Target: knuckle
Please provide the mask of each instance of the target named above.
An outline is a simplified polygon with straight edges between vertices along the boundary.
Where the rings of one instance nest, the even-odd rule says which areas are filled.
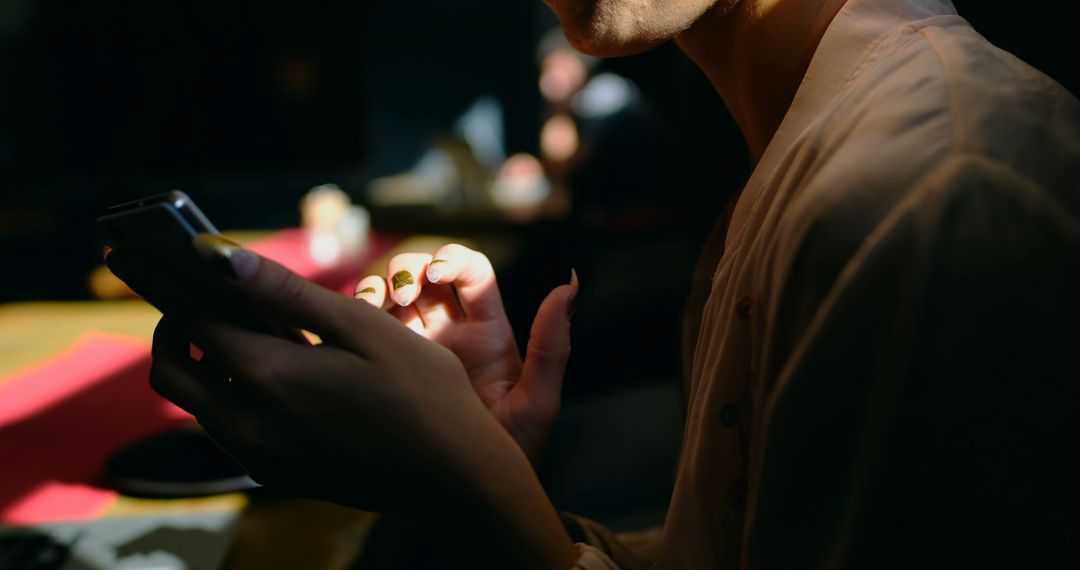
[[[562,346],[553,346],[535,339],[530,339],[527,346],[527,358],[533,361],[541,364],[564,365],[568,362],[570,355],[570,348],[569,344]]]
[[[302,280],[290,271],[278,271],[269,280],[267,287],[272,293],[276,302],[284,306],[291,306],[300,302],[304,296],[305,284]]]
[[[479,251],[466,249],[468,263],[474,275],[486,277],[494,274],[494,269],[490,260],[487,255]]]
[[[477,252],[459,243],[450,243],[441,247],[436,253],[435,257],[446,259],[453,259],[466,266],[473,261],[473,257]]]

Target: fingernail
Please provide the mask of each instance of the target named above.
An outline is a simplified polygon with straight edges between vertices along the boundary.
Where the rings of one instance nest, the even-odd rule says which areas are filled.
[[[394,274],[391,278],[391,282],[393,290],[393,295],[397,303],[402,306],[407,306],[414,300],[417,294],[417,288],[413,276],[409,271],[401,270]]]
[[[193,240],[193,245],[198,252],[213,268],[234,280],[243,280],[254,274],[259,264],[259,256],[235,243],[216,234],[203,233],[196,236]]]
[[[445,263],[449,260],[441,259],[435,259],[430,262],[426,274],[428,281],[434,283],[438,283],[442,276],[442,274],[435,265]]]
[[[576,308],[576,302],[579,289],[579,282],[578,277],[574,268],[571,268],[571,277],[569,285],[571,286],[572,290],[571,296],[568,304],[567,315],[568,320],[573,318]]]
[[[367,297],[374,294],[378,291],[373,287],[365,287],[363,288],[358,288],[354,294],[354,298],[373,304],[371,300]]]
[[[113,250],[110,246],[106,245],[104,246],[103,247],[103,260],[107,260],[107,259]]]

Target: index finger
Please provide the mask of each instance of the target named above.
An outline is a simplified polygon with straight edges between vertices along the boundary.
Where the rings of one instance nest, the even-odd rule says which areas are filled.
[[[283,322],[317,334],[325,344],[342,347],[357,353],[367,353],[378,346],[376,335],[362,333],[378,328],[382,335],[390,334],[401,325],[391,316],[382,311],[311,282],[277,263],[237,246],[217,240],[212,236],[199,235],[194,242],[200,253],[223,271],[237,290],[250,299],[275,322]]]

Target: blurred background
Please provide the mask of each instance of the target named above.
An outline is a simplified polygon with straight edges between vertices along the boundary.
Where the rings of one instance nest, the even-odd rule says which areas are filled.
[[[553,18],[540,3],[461,0],[426,3],[422,9],[397,3],[332,0],[276,2],[273,6],[243,2],[109,0],[92,5],[62,0],[0,0],[0,244],[19,277],[0,280],[0,301],[90,298],[86,276],[101,258],[92,225],[95,214],[111,204],[176,187],[189,192],[221,227],[275,228],[299,223],[298,198],[314,184],[337,183],[358,202],[371,206],[372,180],[423,166],[438,171],[438,159],[419,165],[429,150],[449,146],[470,110],[483,133],[473,137],[482,167],[496,170],[498,161],[520,152],[540,157],[540,129],[552,114],[575,114],[546,99],[538,87],[544,50],[552,51]],[[626,81],[632,94],[620,93],[620,85],[598,85],[596,103],[576,117],[578,145],[590,147],[568,168],[545,160],[547,172],[574,179],[573,206],[546,218],[612,219],[596,209],[647,206],[708,219],[747,172],[739,137],[709,86],[671,44],[641,56],[586,64],[589,78],[609,73]],[[994,42],[1042,69],[1075,92],[1079,75],[1063,17],[984,2],[957,0],[960,11]],[[382,184],[383,195],[401,191],[399,202],[440,204],[444,215],[466,198],[416,190],[401,184]],[[554,61],[553,91],[580,90],[578,71]],[[548,138],[568,135],[557,120]]]
[[[272,2],[0,0],[0,249],[4,256],[0,303],[48,300],[89,301],[102,294],[90,282],[102,256],[93,221],[109,205],[173,189],[185,190],[222,230],[275,230],[300,225],[302,197],[316,185],[333,184],[369,213],[372,232],[390,235],[447,235],[491,250],[512,322],[522,343],[538,301],[576,267],[583,287],[575,320],[574,354],[566,385],[567,410],[542,473],[558,505],[626,529],[663,520],[681,428],[677,329],[697,248],[719,212],[750,170],[739,133],[706,80],[671,44],[636,57],[599,61],[570,51],[542,3],[501,0],[446,0],[422,3],[317,0]],[[1066,17],[1013,4],[957,0],[958,10],[992,41],[1046,72],[1076,93],[1080,80]]]

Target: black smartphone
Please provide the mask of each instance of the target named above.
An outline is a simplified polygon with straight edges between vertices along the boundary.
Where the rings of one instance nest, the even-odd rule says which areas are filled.
[[[249,328],[299,342],[308,342],[299,330],[286,324],[273,322],[249,302],[195,250],[193,239],[200,234],[220,234],[210,221],[184,192],[174,191],[110,207],[97,221],[98,230],[107,245],[121,257],[137,258],[141,266],[153,266],[156,276],[136,279],[111,269],[137,293],[165,314],[189,313],[197,308]],[[184,295],[175,294],[178,285]]]

